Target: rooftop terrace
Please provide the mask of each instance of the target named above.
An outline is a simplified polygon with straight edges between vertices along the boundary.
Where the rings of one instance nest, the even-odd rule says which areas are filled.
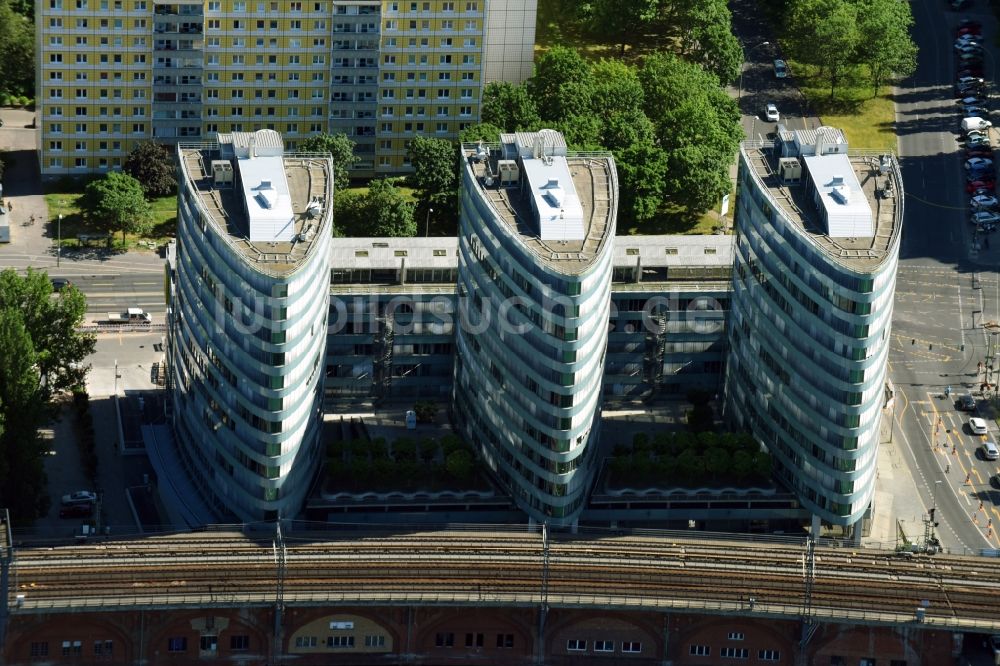
[[[885,175],[880,172],[880,159],[884,154],[861,151],[848,151],[847,156],[864,196],[871,208],[874,235],[865,237],[834,238],[828,235],[823,219],[815,204],[805,176],[797,183],[784,183],[779,174],[779,156],[771,141],[744,141],[741,151],[754,177],[783,213],[783,217],[802,229],[811,240],[836,262],[854,271],[873,271],[889,257],[900,235],[903,216],[903,186],[898,163],[893,155],[889,157],[892,167]]]
[[[581,240],[542,240],[538,215],[533,208],[533,194],[528,187],[522,188],[520,180],[501,180],[499,161],[511,161],[511,156],[503,153],[500,144],[485,146],[485,156],[477,144],[465,144],[463,150],[467,165],[479,187],[480,194],[490,204],[496,215],[542,263],[559,272],[566,274],[578,274],[585,271],[615,233],[615,218],[617,207],[617,177],[611,153],[565,153],[566,165],[582,210],[583,234]],[[525,178],[523,167],[520,171],[521,180]]]
[[[243,190],[232,183],[216,183],[212,171],[211,163],[221,159],[220,146],[213,144],[183,145],[179,147],[184,178],[189,182],[191,190],[198,193],[202,208],[219,234],[258,271],[271,275],[281,275],[293,272],[309,254],[320,233],[329,233],[329,223],[332,218],[332,181],[328,157],[318,154],[290,154],[282,157],[293,217],[294,233],[291,241],[252,241],[249,236],[249,224]],[[310,211],[310,205],[318,201],[318,208],[314,205]]]

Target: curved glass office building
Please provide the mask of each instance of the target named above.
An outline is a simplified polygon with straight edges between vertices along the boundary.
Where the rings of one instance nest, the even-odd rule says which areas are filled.
[[[897,161],[892,155],[852,154],[840,130],[821,128],[794,132],[779,131],[775,143],[745,142],[741,148],[729,335],[731,346],[727,365],[726,398],[727,419],[750,430],[772,455],[777,479],[793,489],[813,515],[814,534],[823,524],[860,539],[860,523],[873,497],[895,281],[903,210],[903,189]]]
[[[170,365],[175,437],[182,466],[215,514],[247,521],[290,517],[298,511],[317,470],[329,301],[333,179],[330,156],[283,153],[281,135],[268,129],[250,133],[219,134],[218,144],[179,145],[180,168],[175,290],[170,313]]]
[[[532,518],[554,524],[572,523],[584,504],[595,470],[609,317],[617,196],[616,170],[610,153],[569,154],[561,133],[545,130],[537,133],[503,134],[499,146],[469,145],[463,147],[458,280],[459,315],[453,405],[456,423],[464,436],[477,447],[501,484]]]

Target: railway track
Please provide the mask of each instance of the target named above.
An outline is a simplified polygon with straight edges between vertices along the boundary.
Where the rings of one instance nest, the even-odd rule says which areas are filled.
[[[437,532],[372,536],[324,534],[322,541],[295,537],[286,540],[283,588],[286,602],[414,603],[437,599],[444,603],[483,601],[523,605],[573,603],[640,608],[687,607],[709,604],[723,610],[746,609],[772,616],[801,616],[807,612],[821,617],[881,617],[886,622],[914,622],[919,607],[927,624],[1000,631],[1000,569],[982,558],[951,556],[905,558],[862,550],[817,547],[810,564],[805,546],[793,544],[722,542],[647,537],[549,538],[547,550],[536,533]],[[200,533],[187,535],[58,547],[18,549],[12,568],[12,604],[16,612],[47,612],[61,608],[162,607],[216,603],[273,604],[278,573],[273,543],[235,533]]]

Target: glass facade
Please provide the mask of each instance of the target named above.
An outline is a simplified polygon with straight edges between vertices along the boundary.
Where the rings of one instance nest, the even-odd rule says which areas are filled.
[[[175,435],[182,462],[201,493],[220,516],[234,516],[245,521],[280,518],[297,514],[315,473],[321,427],[331,235],[332,172],[329,158],[284,156],[285,171],[299,170],[301,179],[309,179],[311,196],[295,201],[293,190],[293,209],[300,218],[313,196],[320,195],[322,212],[305,253],[286,264],[275,254],[270,264],[245,246],[251,243],[220,224],[219,211],[208,202],[226,200],[224,190],[206,191],[200,174],[191,173],[192,151],[181,145],[175,286],[172,295],[169,327]],[[241,213],[230,208],[225,214],[231,225]],[[220,156],[215,153],[192,158],[196,163]]]
[[[902,186],[898,182],[895,210],[878,223],[889,236],[884,254],[875,261],[854,261],[817,241],[774,195],[775,182],[765,182],[753,165],[755,148],[744,146],[740,155],[739,190],[728,333],[730,348],[726,378],[727,418],[752,431],[772,455],[777,479],[796,491],[804,505],[828,524],[846,526],[859,522],[873,496],[899,241],[899,226],[902,216]],[[896,160],[888,177],[898,179]]]

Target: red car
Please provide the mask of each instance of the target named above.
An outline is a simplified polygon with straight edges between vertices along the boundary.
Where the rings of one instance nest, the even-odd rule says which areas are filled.
[[[82,503],[80,504],[74,504],[62,507],[59,512],[59,518],[70,518],[89,517],[93,514],[94,505],[89,503]]]
[[[966,149],[965,154],[966,159],[977,157],[988,158],[992,158],[993,154],[991,150],[983,148],[985,149]]]
[[[979,180],[968,182],[966,186],[966,191],[971,193],[979,189],[983,189],[991,191],[995,190],[995,181],[991,179],[989,180]]]

